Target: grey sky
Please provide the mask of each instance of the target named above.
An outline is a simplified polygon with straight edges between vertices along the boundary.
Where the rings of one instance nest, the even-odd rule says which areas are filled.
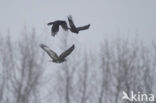
[[[7,28],[10,28],[11,32],[15,33],[19,33],[23,27],[25,25],[31,28],[32,27],[36,27],[38,31],[42,30],[46,27],[49,28],[45,25],[50,21],[52,21],[58,19],[67,19],[67,15],[72,14],[76,25],[78,25],[78,26],[90,23],[92,25],[91,26],[90,30],[80,32],[79,38],[81,38],[83,42],[84,41],[89,40],[93,41],[94,40],[100,41],[102,36],[103,37],[116,37],[120,34],[117,33],[120,31],[121,36],[130,37],[131,35],[135,35],[135,34],[137,30],[142,38],[151,39],[156,39],[156,0],[63,0],[8,0],[0,0],[0,30],[3,34],[4,33],[6,32]]]

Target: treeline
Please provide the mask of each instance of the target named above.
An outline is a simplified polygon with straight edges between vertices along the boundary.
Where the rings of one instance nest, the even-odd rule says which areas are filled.
[[[21,38],[13,41],[10,35],[4,36],[0,35],[0,103],[117,103],[126,102],[121,100],[122,92],[126,91],[129,95],[131,91],[145,93],[151,93],[155,94],[156,92],[155,88],[156,88],[155,76],[156,70],[156,43],[151,43],[150,47],[145,46],[143,42],[139,41],[126,41],[121,39],[117,39],[113,41],[105,41],[99,46],[100,50],[95,54],[94,50],[90,53],[79,50],[80,52],[77,51],[68,58],[67,62],[58,65],[48,62],[48,55],[39,47],[40,41],[36,34],[35,30],[31,31],[26,31],[21,33]],[[66,35],[60,38],[63,45],[60,46],[60,49],[69,47],[70,38]],[[48,72],[53,72],[52,75],[48,75],[47,71]]]

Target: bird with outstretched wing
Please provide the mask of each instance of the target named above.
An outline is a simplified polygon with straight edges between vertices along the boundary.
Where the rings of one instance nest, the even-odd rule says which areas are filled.
[[[79,31],[89,29],[90,25],[90,24],[84,26],[78,27],[76,27],[74,23],[71,15],[69,15],[68,18],[70,28],[69,28],[71,32],[76,33],[77,33],[78,35]]]
[[[68,27],[66,21],[60,20],[56,20],[58,21],[50,22],[47,24],[48,26],[52,25],[51,30],[51,35],[54,36],[58,33],[59,29],[59,25],[60,26],[64,29],[63,30],[67,31],[68,29]]]
[[[74,50],[75,46],[73,45],[68,49],[65,51],[59,56],[53,51],[52,50],[48,48],[49,47],[43,44],[41,44],[40,47],[51,57],[52,61],[53,62],[57,63],[61,63],[67,60],[65,58],[70,54],[72,54],[70,53]]]

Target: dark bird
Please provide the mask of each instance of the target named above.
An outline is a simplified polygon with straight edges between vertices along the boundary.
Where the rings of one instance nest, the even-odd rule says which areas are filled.
[[[60,55],[59,57],[54,51],[53,51],[46,46],[47,45],[41,44],[40,47],[46,52],[47,52],[48,55],[52,58],[52,62],[59,63],[61,63],[67,60],[65,58],[74,50],[75,46],[73,45],[68,49],[61,54]]]
[[[78,27],[76,27],[74,23],[71,15],[67,17],[69,18],[68,19],[70,27],[71,28],[67,28],[70,29],[71,32],[76,33],[77,33],[78,35],[79,31],[88,29],[90,26],[90,24],[84,26]]]
[[[66,21],[60,20],[56,20],[58,21],[50,22],[46,25],[52,25],[51,30],[51,35],[54,36],[56,35],[59,30],[59,26],[61,26],[66,32],[68,29],[68,27]]]

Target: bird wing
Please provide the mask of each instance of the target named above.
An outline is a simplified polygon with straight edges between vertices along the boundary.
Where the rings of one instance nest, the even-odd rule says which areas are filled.
[[[76,28],[75,24],[74,23],[71,15],[69,15],[68,18],[69,24],[71,28]]]
[[[66,21],[62,21],[61,26],[66,32],[68,29],[68,27]]]
[[[54,24],[51,29],[51,35],[54,36],[58,33],[59,29],[59,25],[58,24]]]
[[[75,46],[73,44],[71,47],[62,53],[59,57],[61,58],[65,58],[67,56],[74,50]]]
[[[46,25],[52,25],[53,23],[54,22],[50,22]]]
[[[81,30],[85,30],[89,28],[90,26],[90,24],[87,25],[79,27],[76,28],[80,31]]]
[[[58,55],[53,51],[46,46],[47,45],[41,44],[40,46],[51,58],[55,60],[58,59]]]

